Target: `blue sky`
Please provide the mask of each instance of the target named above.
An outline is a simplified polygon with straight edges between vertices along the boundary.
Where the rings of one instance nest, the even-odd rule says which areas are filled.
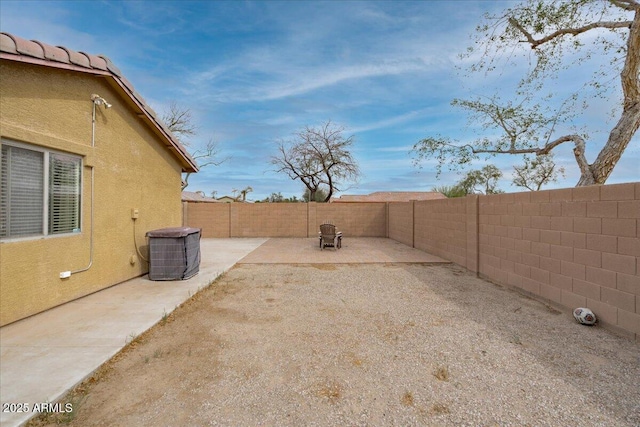
[[[466,112],[449,105],[453,98],[467,98],[473,94],[508,93],[523,69],[506,69],[498,77],[464,76],[456,71],[456,65],[462,65],[458,56],[471,44],[470,37],[485,12],[499,12],[515,3],[496,1],[415,1],[411,2],[217,1],[185,2],[159,1],[95,1],[45,2],[3,0],[0,4],[0,29],[19,36],[109,57],[157,112],[162,113],[173,99],[181,106],[191,109],[199,134],[189,141],[194,150],[212,138],[218,142],[222,157],[230,157],[222,166],[206,168],[191,177],[188,191],[217,192],[217,197],[251,186],[250,199],[261,199],[274,192],[301,197],[303,185],[275,172],[270,162],[278,143],[306,125],[315,126],[329,120],[346,127],[345,136],[355,136],[353,152],[363,174],[359,182],[345,189],[342,194],[364,194],[376,191],[429,191],[433,186],[453,184],[462,176],[445,170],[437,180],[432,161],[419,170],[412,165],[411,147],[422,138],[439,134],[466,141],[478,137],[477,129],[468,126]],[[587,158],[593,161],[613,124],[609,114],[616,104],[594,101],[579,122],[589,133]],[[637,163],[640,157],[639,138],[635,136],[608,183],[640,181]],[[558,152],[555,159],[567,169],[566,178],[547,188],[573,187],[580,177],[569,145]],[[509,184],[512,166],[521,162],[517,157],[506,156],[490,160],[506,173],[500,187],[507,192],[523,191]],[[571,74],[557,82],[559,92],[573,86]]]

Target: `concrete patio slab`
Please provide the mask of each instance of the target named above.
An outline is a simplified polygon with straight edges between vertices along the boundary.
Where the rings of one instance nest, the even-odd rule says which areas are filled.
[[[53,402],[123,348],[131,338],[147,330],[201,288],[205,286],[267,240],[266,238],[235,238],[231,239],[202,239],[201,244],[202,259],[199,274],[186,281],[151,281],[145,276],[131,280],[0,328],[0,395],[2,403],[27,403],[31,409],[35,403]],[[36,414],[32,412],[13,413],[1,412],[0,424],[7,427],[20,425]]]
[[[345,264],[356,263],[360,264],[365,263],[451,263],[443,259],[387,238],[343,238],[342,248],[337,250],[332,248],[320,249],[318,238],[272,238],[242,259],[239,263],[254,264],[288,263],[295,264],[307,264],[330,263]]]

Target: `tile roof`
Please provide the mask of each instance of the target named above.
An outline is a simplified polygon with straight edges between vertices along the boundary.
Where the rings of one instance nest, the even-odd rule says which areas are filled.
[[[196,192],[182,191],[182,201],[197,202],[216,203],[220,202],[214,198],[209,197],[205,196],[203,192]]]
[[[376,192],[366,195],[343,195],[338,198],[332,198],[331,203],[368,202],[407,202],[413,200],[421,201],[426,200],[442,199],[447,197],[441,193],[437,192]]]
[[[141,117],[152,127],[182,164],[183,172],[198,172],[198,165],[180,142],[173,136],[171,132],[157,116],[131,84],[122,74],[120,70],[104,55],[95,55],[74,51],[65,47],[49,45],[38,41],[24,39],[14,35],[2,32],[0,36],[0,58],[4,59],[93,74],[109,77],[111,82],[121,89],[141,111]]]

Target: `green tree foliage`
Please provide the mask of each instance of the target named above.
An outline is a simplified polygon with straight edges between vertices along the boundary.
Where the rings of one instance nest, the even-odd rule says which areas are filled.
[[[258,203],[262,202],[263,203],[298,203],[303,201],[299,199],[295,196],[289,197],[290,198],[285,198],[281,193],[281,192],[276,193],[274,192],[269,196],[259,201],[255,201]]]
[[[453,169],[462,168],[483,156],[494,156],[500,154],[546,156],[563,143],[572,143],[576,162],[581,174],[578,185],[604,184],[640,126],[640,2],[636,0],[572,0],[560,1],[530,0],[513,6],[500,15],[486,15],[484,23],[478,26],[476,43],[463,55],[463,59],[474,59],[468,71],[473,74],[500,72],[528,62],[532,65],[522,78],[511,100],[504,100],[497,96],[479,97],[468,100],[454,100],[453,104],[468,112],[471,122],[480,126],[485,135],[471,142],[463,143],[440,135],[428,137],[413,145],[414,163],[418,166],[422,160],[436,158],[439,162],[437,173],[444,164]],[[589,101],[610,96],[618,96],[617,121],[593,162],[589,163],[585,155],[586,135],[576,131],[571,125]],[[587,75],[584,86],[566,98],[559,108],[551,108],[549,100],[556,97],[551,83],[562,74],[576,78]],[[596,56],[605,59],[606,66],[589,75],[580,68]],[[619,83],[623,91],[616,90],[614,83]],[[538,160],[540,166],[549,160]]]
[[[328,201],[330,197],[327,196],[328,192],[322,188],[320,188],[316,191],[315,195],[311,198],[309,189],[305,189],[305,190],[302,196],[302,200],[306,202],[312,201],[319,202],[328,202]]]
[[[265,199],[263,199],[263,202],[278,203],[284,202],[285,199],[281,192],[277,192],[279,193],[273,193],[268,197]]]
[[[498,189],[498,180],[502,177],[502,173],[498,168],[493,165],[486,165],[480,170],[473,170],[467,173],[466,176],[456,185],[459,187],[467,194],[481,193],[482,194],[496,194],[503,193],[503,190]]]
[[[558,176],[564,176],[565,172],[564,167],[559,167],[552,161],[552,154],[534,157],[525,156],[523,165],[514,166],[514,175],[512,183],[516,186],[525,188],[531,191],[539,191],[544,185],[557,181]]]
[[[436,186],[431,189],[431,191],[438,192],[444,195],[448,198],[463,197],[467,195],[467,193],[464,188],[463,188],[458,185],[442,185],[440,186]]]
[[[502,173],[498,168],[493,165],[487,165],[480,170],[474,170],[467,172],[463,179],[453,185],[446,185],[433,187],[432,191],[440,192],[449,198],[459,197],[463,197],[469,194],[494,194],[505,193],[498,188],[498,180],[502,177]]]

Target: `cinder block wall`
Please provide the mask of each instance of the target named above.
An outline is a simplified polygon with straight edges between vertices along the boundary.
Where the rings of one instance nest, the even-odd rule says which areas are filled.
[[[216,203],[207,203],[183,202],[183,224],[202,229],[202,237],[207,238],[226,238],[230,237],[230,204]]]
[[[454,198],[415,202],[414,247],[449,260],[466,267],[466,231],[467,227],[466,218],[466,208],[467,202],[465,198]]]
[[[240,203],[230,203],[231,217],[231,237],[306,237],[307,231],[307,208],[305,204],[301,203],[260,203],[256,204]]]
[[[240,203],[211,203],[183,202],[183,223],[191,227],[202,228],[202,237],[312,237],[317,235],[319,225],[325,221],[330,221],[337,225],[345,236],[358,237],[387,237],[387,222],[386,203],[329,204],[319,203],[258,203],[254,204]]]
[[[389,219],[388,217],[389,231],[389,238],[397,241],[409,246],[414,246],[413,236],[414,203],[416,202],[405,203],[391,202],[388,207]]]
[[[583,306],[591,308],[605,325],[637,340],[640,336],[640,183],[630,183],[554,190],[402,203],[288,204],[208,204],[188,203],[185,207],[185,224],[203,228],[205,237],[238,237],[245,236],[284,237],[313,237],[323,221],[330,220],[339,226],[347,237],[387,237],[452,261],[493,281],[518,288],[537,297],[568,308]],[[232,230],[224,235],[223,229]]]
[[[471,196],[455,199],[413,202],[414,247],[453,261],[493,281],[518,288],[532,295],[568,308],[586,306],[595,311],[602,323],[637,340],[640,336],[640,183],[623,184],[484,196]],[[400,224],[410,222],[411,203],[389,205],[390,237],[406,244],[410,240]]]
[[[316,203],[309,206],[311,207],[315,206],[316,212],[316,223],[314,229],[316,234],[321,223],[328,221],[336,225],[343,233],[345,237],[387,237],[387,222],[386,203]]]
[[[637,339],[640,335],[640,183],[618,184],[480,197],[480,260],[479,273],[496,281],[517,287],[553,302],[571,308],[586,306],[595,311],[601,321],[632,335]]]

